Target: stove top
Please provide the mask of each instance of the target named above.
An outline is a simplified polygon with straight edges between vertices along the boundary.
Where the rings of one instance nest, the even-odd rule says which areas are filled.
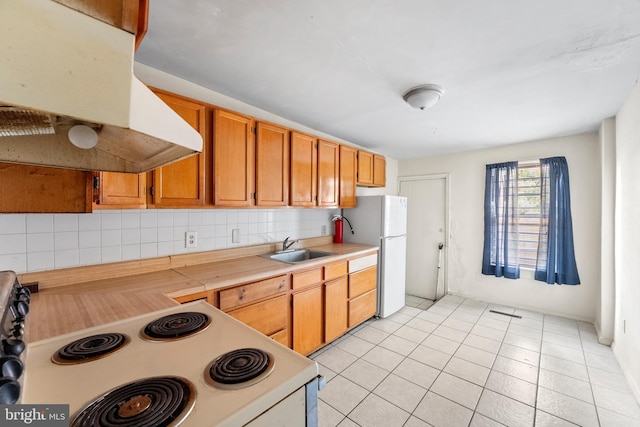
[[[95,414],[95,402],[112,398],[120,402],[115,406],[111,405],[102,416],[137,417],[158,412],[151,406],[156,402],[144,393],[130,393],[126,390],[161,380],[188,385],[172,385],[177,390],[192,390],[188,402],[180,404],[171,425],[192,426],[237,426],[244,425],[317,376],[318,372],[316,363],[296,353],[232,318],[203,301],[196,301],[156,312],[32,343],[28,345],[22,404],[69,404],[71,418],[78,417],[82,409]],[[80,354],[88,349],[99,348],[112,340],[111,336],[115,336],[114,341],[130,339],[111,353],[75,364],[61,364],[53,360],[58,352],[70,345],[80,348]],[[212,373],[221,369],[215,366],[223,366],[223,371],[229,371],[232,377],[248,377],[248,382],[243,385],[231,384],[233,380],[213,379]],[[154,336],[158,330],[165,336],[166,329],[180,331],[168,340]],[[116,406],[125,408],[122,413],[114,412]],[[245,368],[254,368],[254,372],[245,373]],[[194,331],[191,326],[200,325]]]

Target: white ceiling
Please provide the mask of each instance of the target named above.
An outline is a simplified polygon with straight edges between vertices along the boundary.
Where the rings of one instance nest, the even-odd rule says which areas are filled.
[[[596,131],[602,119],[615,115],[640,77],[640,0],[401,0],[269,0],[251,1],[229,0],[151,1],[148,32],[135,55],[135,60],[275,114],[396,159],[409,158]],[[401,97],[408,88],[427,83],[444,85],[445,95],[433,108],[423,111],[411,108]]]

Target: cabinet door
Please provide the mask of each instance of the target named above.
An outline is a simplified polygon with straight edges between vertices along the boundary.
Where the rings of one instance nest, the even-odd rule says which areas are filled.
[[[358,163],[357,184],[360,185],[369,186],[373,184],[373,154],[365,151],[359,150],[358,153]]]
[[[348,146],[340,145],[340,149],[339,186],[339,206],[343,208],[351,208],[356,207],[356,181],[357,159],[357,149]]]
[[[172,94],[156,91],[156,95],[161,99],[188,123],[203,136],[203,151],[199,154],[184,159],[156,169],[153,172],[152,204],[158,207],[179,207],[202,206],[206,204],[206,158],[209,154],[208,150],[206,126],[206,109],[204,105]]]
[[[253,129],[254,122],[251,118],[227,111],[215,109],[214,114],[214,136],[213,140],[214,162],[214,205],[221,206],[239,207],[253,205],[255,148]]]
[[[323,344],[323,300],[322,296],[323,290],[320,285],[315,287],[292,295],[293,301],[293,350],[303,355],[307,355],[318,348]]]
[[[348,327],[348,278],[346,276],[324,283],[325,291],[325,342],[330,342],[345,333]]]
[[[288,318],[287,302],[288,298],[287,294],[286,294],[226,312],[227,314],[237,319],[256,330],[268,336],[287,330]]]
[[[376,312],[377,296],[377,291],[374,289],[349,301],[349,329],[365,321],[374,316]]]
[[[287,206],[289,202],[289,157],[290,153],[289,140],[289,130],[280,126],[259,122],[257,126],[256,149],[256,206]]]
[[[96,194],[94,209],[115,209],[130,208],[137,209],[146,207],[146,173],[138,174],[107,172],[96,172],[94,175],[94,191]]]
[[[338,207],[339,160],[339,146],[338,144],[322,140],[318,140],[318,197],[317,206],[322,207]]]
[[[374,169],[373,178],[373,185],[376,186],[382,187],[386,186],[386,160],[384,156],[374,155],[373,160]]]
[[[316,205],[317,183],[317,141],[315,137],[297,132],[291,132],[291,162],[290,205],[301,207],[312,207]]]

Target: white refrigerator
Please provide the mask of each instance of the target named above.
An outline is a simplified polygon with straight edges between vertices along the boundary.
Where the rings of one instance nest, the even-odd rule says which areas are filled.
[[[383,195],[384,196],[358,196],[356,200],[356,208],[344,209],[342,214],[351,222],[354,234],[345,229],[344,242],[359,243],[379,246],[378,269],[378,316],[384,318],[400,310],[405,304],[405,284],[407,209],[407,197]]]

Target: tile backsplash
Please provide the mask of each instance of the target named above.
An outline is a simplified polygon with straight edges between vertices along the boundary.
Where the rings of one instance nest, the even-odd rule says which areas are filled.
[[[332,215],[339,213],[339,209],[244,209],[240,210],[222,209],[150,209],[146,210],[105,210],[87,214],[0,214],[0,270],[13,270],[20,273],[89,265],[243,246],[282,241],[289,236],[294,239],[316,237],[326,234],[333,234]],[[184,234],[188,231],[197,233],[197,247],[186,249]],[[239,230],[239,243],[232,243],[232,232],[235,228]]]

